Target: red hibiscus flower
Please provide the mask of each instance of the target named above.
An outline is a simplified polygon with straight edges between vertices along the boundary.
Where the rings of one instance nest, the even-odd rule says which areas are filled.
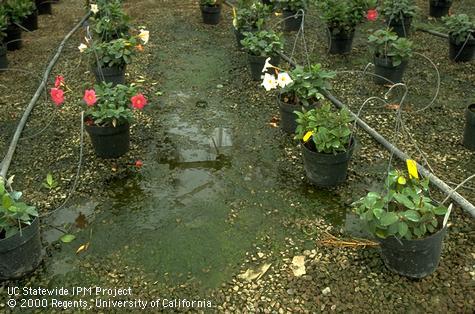
[[[64,91],[58,88],[51,88],[50,93],[50,95],[53,101],[57,106],[61,105],[64,101]]]
[[[367,20],[372,21],[376,21],[378,17],[378,15],[379,15],[377,10],[375,9],[371,9],[367,11],[367,15],[366,16]]]
[[[97,98],[94,90],[92,89],[90,90],[86,90],[84,95],[83,99],[86,103],[88,106],[92,106],[97,102]]]
[[[143,109],[146,104],[147,106],[147,100],[144,96],[143,94],[139,93],[131,98],[132,103],[132,107],[139,110]]]
[[[136,160],[135,164],[136,168],[140,168],[144,165],[143,164],[142,160],[138,159],[140,160]]]
[[[55,85],[54,83],[55,88],[58,88],[64,85],[65,81],[64,82],[64,77],[61,75],[57,75],[55,81]]]

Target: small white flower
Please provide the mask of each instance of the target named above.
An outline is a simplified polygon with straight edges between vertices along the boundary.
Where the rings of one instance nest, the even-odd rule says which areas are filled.
[[[261,85],[267,90],[265,91],[269,91],[276,88],[278,85],[278,83],[274,75],[273,75],[266,73],[265,73],[262,84]]]
[[[83,43],[81,43],[78,47],[79,51],[82,53],[89,47]]]
[[[287,72],[280,72],[278,75],[277,82],[278,80],[278,85],[282,88],[293,82],[293,81],[290,76]]]
[[[148,31],[144,29],[140,29],[140,32],[138,36],[143,42],[144,45],[148,43],[149,39],[149,31]]]
[[[262,72],[266,72],[269,68],[273,68],[275,67],[271,64],[270,63],[271,58],[270,57],[266,59],[265,64],[262,70]]]
[[[90,7],[91,12],[93,12],[95,14],[99,12],[99,9],[97,4],[91,4]]]

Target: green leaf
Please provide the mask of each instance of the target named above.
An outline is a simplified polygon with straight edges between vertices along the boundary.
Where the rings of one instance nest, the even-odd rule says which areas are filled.
[[[405,218],[410,221],[415,222],[419,222],[420,220],[420,214],[415,210],[408,210],[404,212],[403,211],[402,216]]]
[[[392,212],[384,212],[381,216],[380,222],[382,226],[388,226],[398,221],[399,220],[399,216],[396,213]]]
[[[395,193],[393,197],[394,197],[395,200],[406,207],[410,209],[414,209],[415,208],[415,204],[405,195],[399,193]]]
[[[398,232],[401,237],[403,237],[407,234],[408,230],[408,225],[404,222],[400,222],[398,225]]]
[[[445,215],[447,212],[447,208],[443,206],[439,206],[439,207],[434,208],[434,210],[433,210],[436,215]]]
[[[48,173],[46,177],[47,184],[50,186],[53,184],[53,178],[51,174],[52,173]]]
[[[63,234],[65,235],[61,236],[60,240],[64,243],[69,243],[73,241],[74,239],[75,241],[76,236],[71,234]]]

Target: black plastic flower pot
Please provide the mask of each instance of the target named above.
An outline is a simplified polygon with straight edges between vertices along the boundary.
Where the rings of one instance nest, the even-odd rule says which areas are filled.
[[[301,14],[295,15],[298,13],[296,12],[289,11],[287,10],[283,10],[284,26],[284,31],[290,32],[293,31],[297,31],[300,29],[302,22],[302,16]]]
[[[0,71],[5,71],[8,67],[7,50],[7,49],[6,45],[2,43],[0,46]]]
[[[22,228],[21,231],[10,237],[5,239],[0,239],[0,281],[5,280],[20,278],[36,269],[42,260],[43,253],[40,236],[39,219],[35,218],[31,224]]]
[[[85,125],[85,128],[89,135],[97,156],[103,158],[116,158],[121,156],[128,152],[130,144],[130,134],[129,123],[115,126],[105,126]]]
[[[251,78],[255,81],[261,80],[261,78],[264,73],[262,71],[265,64],[265,60],[269,57],[261,56],[257,56],[249,54],[248,55],[248,62],[251,75]],[[272,56],[270,62],[273,66],[278,66],[280,62],[280,56]]]
[[[440,0],[430,0],[429,3],[429,15],[432,17],[438,18],[449,15],[448,14],[451,6],[451,2],[447,2]]]
[[[52,2],[49,0],[35,0],[36,6],[38,10],[39,15],[43,15],[47,14],[51,15],[52,13]]]
[[[10,51],[21,49],[23,45],[22,38],[22,32],[21,28],[16,25],[9,25],[5,31],[6,35],[4,39],[4,43],[7,45],[7,49]]]
[[[474,59],[475,53],[475,39],[471,38],[466,41],[462,43],[456,44],[455,40],[449,35],[449,59],[456,62],[468,62]]]
[[[329,45],[330,46],[329,51],[330,54],[346,54],[351,52],[353,42],[354,34],[354,30],[350,32],[341,32],[334,34],[332,30],[330,30]]]
[[[425,238],[409,240],[392,237],[384,239],[378,238],[380,245],[382,258],[387,268],[392,271],[401,275],[413,278],[422,278],[427,276],[435,271],[439,263],[442,247],[443,240],[446,233],[446,228],[442,228],[437,232]]]
[[[394,32],[400,37],[408,37],[410,34],[410,30],[412,22],[412,18],[410,17],[405,17],[401,20],[393,20],[389,21],[388,26]]]
[[[305,144],[301,143],[304,166],[308,180],[314,185],[322,187],[329,187],[336,186],[342,183],[346,180],[349,163],[355,147],[355,140],[353,139],[347,151],[335,154],[322,153],[316,152],[315,145],[311,140]]]
[[[467,148],[471,150],[475,151],[475,104],[471,104],[466,108],[465,113],[465,126],[463,138],[463,145]]]
[[[219,24],[221,13],[221,6],[200,6],[201,10],[201,12],[204,24],[215,25]]]
[[[374,76],[374,82],[379,85],[382,85],[402,82],[403,76],[408,63],[407,61],[403,61],[402,63],[397,66],[394,66],[391,58],[378,57],[374,57],[375,73],[378,76]]]
[[[38,29],[38,10],[34,10],[29,16],[25,17],[21,24],[24,28],[31,32]]]
[[[125,84],[125,67],[121,68],[119,67],[103,67],[105,68],[98,67],[94,67],[93,70],[96,80],[97,83],[101,82],[112,83],[113,85],[114,86],[118,84]]]
[[[291,104],[283,102],[280,98],[282,96],[278,96],[278,100],[280,113],[280,126],[283,131],[289,134],[294,134],[297,126],[296,120],[298,116],[293,112],[296,111],[301,111],[301,106],[298,106],[294,104]]]

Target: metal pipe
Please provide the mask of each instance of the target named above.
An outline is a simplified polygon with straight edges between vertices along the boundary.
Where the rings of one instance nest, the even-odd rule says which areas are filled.
[[[77,30],[83,25],[86,20],[90,17],[91,13],[89,11],[81,20],[64,38],[60,44],[55,54],[47,67],[42,80],[32,99],[30,101],[16,129],[13,137],[7,152],[1,164],[0,177],[5,179],[12,159],[16,149],[19,139],[28,119],[31,112],[46,86],[50,74],[54,66],[57,62],[66,43]]]

